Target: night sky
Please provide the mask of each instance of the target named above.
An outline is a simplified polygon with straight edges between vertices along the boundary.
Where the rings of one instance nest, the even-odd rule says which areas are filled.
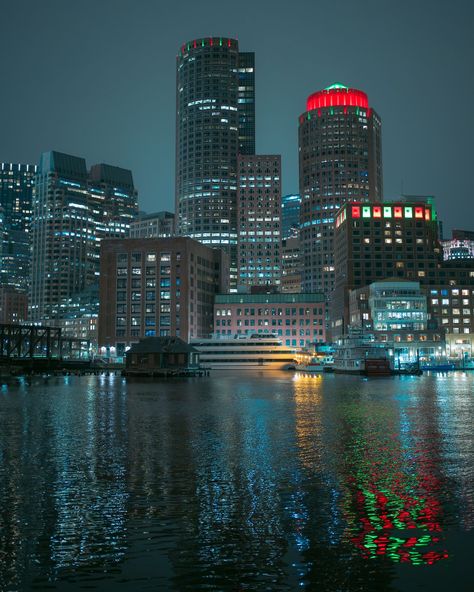
[[[91,0],[0,0],[0,46],[2,59],[0,161],[37,163],[41,152],[54,149],[87,158],[87,163],[106,162],[132,169],[142,210],[174,209],[175,75],[175,56],[181,43],[202,36],[230,36],[238,38],[241,51],[256,51],[257,117],[257,152],[283,154],[283,192],[298,192],[297,126],[307,95],[336,81],[366,91],[383,124],[384,194],[389,200],[403,193],[436,195],[439,214],[448,230],[452,227],[474,229],[471,179],[474,166],[474,67],[474,5],[468,0],[369,0],[353,1],[279,0],[225,1]]]

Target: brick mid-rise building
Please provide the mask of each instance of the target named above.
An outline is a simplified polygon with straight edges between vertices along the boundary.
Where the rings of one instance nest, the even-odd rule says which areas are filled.
[[[207,247],[190,238],[178,237],[177,238],[113,239],[102,241],[101,250],[99,333],[99,347],[101,351],[115,353],[120,357],[130,345],[147,336],[176,336],[188,341],[193,337],[205,337],[212,333],[214,294],[228,290],[228,257],[220,250]]]
[[[325,306],[323,294],[289,294],[277,293],[275,294],[220,294],[216,295],[214,307],[214,330],[217,335],[235,335],[274,334],[281,338],[284,345],[298,347],[308,346],[316,342],[320,343],[326,341],[325,326]]]

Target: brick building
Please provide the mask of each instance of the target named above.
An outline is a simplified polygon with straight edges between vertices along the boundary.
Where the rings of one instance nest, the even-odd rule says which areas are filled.
[[[322,342],[326,340],[324,320],[325,316],[325,305],[323,295],[319,294],[298,294],[280,293],[278,294],[219,294],[215,296],[214,313],[214,332],[218,335],[233,335],[274,334],[280,337],[284,345],[298,347],[303,347],[316,342]]]
[[[103,240],[101,246],[100,301],[99,314],[99,349],[102,353],[115,352],[120,358],[129,346],[145,337],[162,337],[175,336],[187,341],[193,337],[205,337],[213,332],[213,310],[214,294],[228,290],[228,258],[222,251],[205,246],[190,238],[178,237],[176,238],[118,239]]]

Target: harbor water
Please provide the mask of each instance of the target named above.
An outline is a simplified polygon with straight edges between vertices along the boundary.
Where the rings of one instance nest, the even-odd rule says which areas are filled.
[[[474,547],[474,372],[367,379],[355,376],[327,375],[305,376],[288,372],[213,372],[210,377],[174,379],[167,381],[127,380],[118,376],[73,376],[8,380],[0,389],[0,592],[33,590],[168,591],[244,591],[317,590],[322,592],[452,590],[459,592],[474,590],[472,551]]]

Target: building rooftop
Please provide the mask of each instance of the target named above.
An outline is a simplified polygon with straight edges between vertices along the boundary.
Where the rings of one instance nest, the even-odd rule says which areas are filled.
[[[347,87],[339,83],[335,83],[322,90],[316,92],[310,95],[307,100],[307,111],[326,107],[345,106],[351,106],[369,109],[368,97],[366,93],[357,89]]]
[[[217,294],[215,297],[215,304],[266,304],[264,303],[273,304],[321,303],[324,302],[324,295],[319,293],[273,293],[271,294]]]

